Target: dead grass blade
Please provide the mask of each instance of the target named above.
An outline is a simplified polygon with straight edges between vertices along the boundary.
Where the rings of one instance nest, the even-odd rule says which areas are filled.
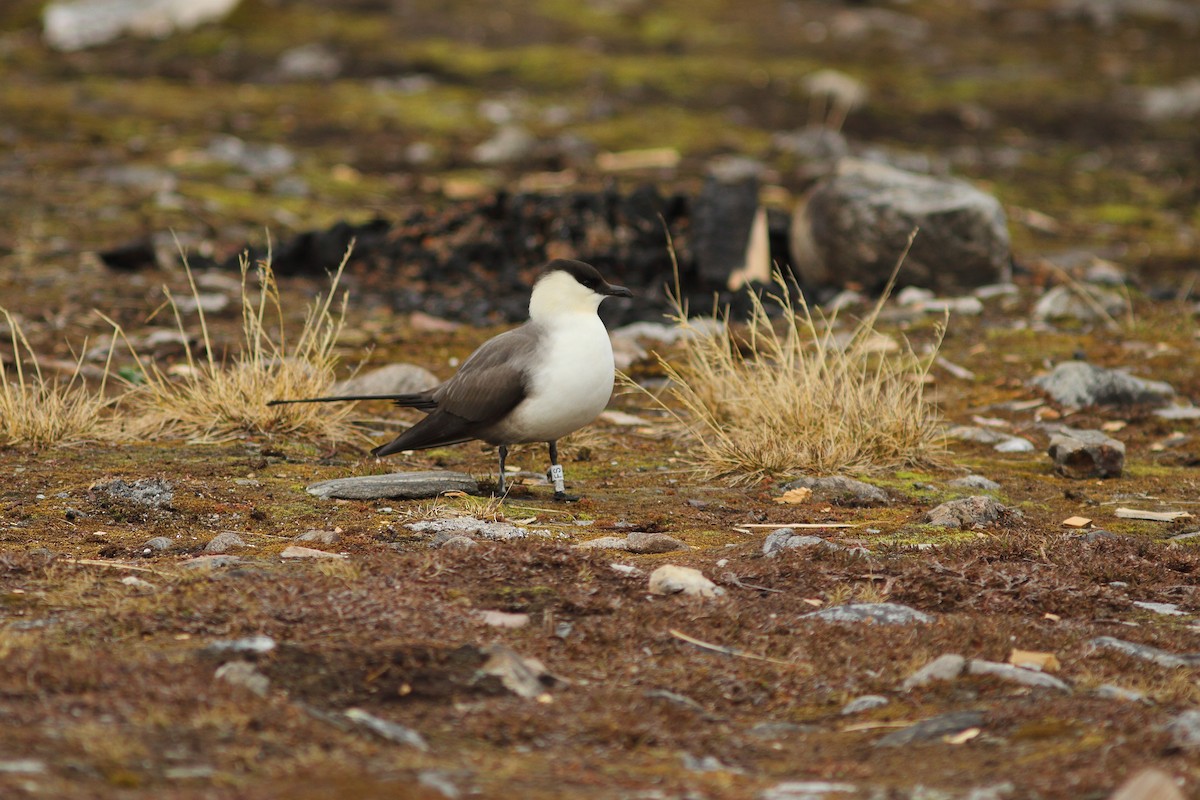
[[[924,395],[924,381],[936,355],[945,327],[940,325],[934,345],[925,356],[918,356],[907,342],[895,353],[880,353],[877,347],[876,321],[895,282],[895,274],[872,311],[854,326],[848,338],[835,337],[836,311],[829,319],[811,309],[777,272],[774,293],[765,300],[750,292],[750,316],[734,335],[726,314],[713,313],[725,328],[714,334],[691,324],[678,286],[672,298],[674,323],[690,331],[678,361],[658,360],[671,384],[665,398],[654,398],[683,428],[695,445],[689,450],[691,465],[705,479],[723,479],[734,485],[756,483],[764,478],[800,474],[867,473],[906,467],[925,467],[939,464],[944,452],[935,409]],[[771,317],[783,317],[777,326]]]
[[[106,398],[107,380],[112,360],[111,347],[100,384],[95,390],[88,387],[81,374],[84,346],[74,365],[74,369],[65,383],[57,377],[50,379],[44,377],[37,357],[18,322],[7,309],[0,308],[9,330],[13,353],[12,367],[16,380],[11,382],[5,377],[8,365],[0,354],[0,445],[20,445],[49,446],[116,439],[120,436],[110,411],[119,398]],[[34,367],[31,374],[22,364],[22,351]]]
[[[266,406],[271,399],[327,395],[335,380],[335,344],[344,323],[347,295],[342,293],[339,307],[335,310],[338,285],[350,254],[349,248],[331,278],[330,288],[310,305],[300,334],[292,344],[287,340],[278,288],[269,255],[252,269],[247,255],[241,257],[242,340],[240,349],[229,361],[217,357],[202,307],[197,310],[203,354],[199,359],[188,352],[186,364],[176,366],[174,376],[130,349],[145,380],[129,398],[136,413],[130,425],[135,433],[147,438],[183,438],[196,443],[224,442],[247,435],[276,435],[331,442],[365,438],[347,421],[353,404],[320,405],[306,404]],[[179,331],[187,336],[180,308],[168,288],[164,290]],[[200,294],[185,255],[184,266],[193,296]]]

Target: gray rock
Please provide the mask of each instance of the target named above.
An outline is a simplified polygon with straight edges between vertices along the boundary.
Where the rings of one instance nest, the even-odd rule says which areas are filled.
[[[1032,442],[1022,437],[1012,436],[1006,436],[1001,441],[994,445],[993,449],[1002,453],[1012,453],[1033,452],[1035,448]]]
[[[826,545],[826,541],[818,537],[809,535],[798,535],[790,528],[780,528],[768,534],[763,543],[763,553],[770,557],[774,557],[784,550],[792,548],[800,548]]]
[[[988,496],[978,495],[946,502],[932,509],[924,515],[923,519],[925,523],[937,526],[967,528],[992,522],[1012,516],[1021,516],[1020,512],[1010,509]]]
[[[973,474],[949,481],[948,485],[955,488],[961,488],[977,490],[993,491],[1001,488],[1000,484],[985,477],[977,474]]]
[[[268,693],[270,682],[269,678],[260,672],[252,662],[241,660],[234,660],[222,664],[216,671],[214,676],[217,680],[222,681],[231,685],[245,688],[260,697],[265,697]]]
[[[132,34],[142,38],[164,39],[176,31],[187,31],[203,24],[223,18],[238,5],[239,0],[209,0],[203,4],[190,0],[110,0],[106,2],[75,2],[71,0],[58,0],[48,4],[43,12],[43,37],[53,49],[70,52],[104,44],[126,34]]]
[[[289,49],[280,56],[278,63],[278,72],[283,78],[295,80],[318,80],[325,81],[334,79],[342,70],[341,59],[323,44],[317,43],[310,43]]]
[[[925,613],[900,604],[890,603],[853,603],[825,608],[807,614],[801,615],[800,619],[816,619],[832,623],[870,623],[884,625],[904,625],[916,623],[933,623],[933,617]]]
[[[629,550],[629,544],[626,538],[614,536],[604,536],[582,542],[575,545],[576,548],[585,550],[598,549]]]
[[[1003,208],[997,200],[962,181],[911,173],[878,163],[843,158],[832,176],[821,181],[799,204],[792,225],[792,256],[803,281],[811,285],[843,285],[853,281],[869,288],[883,286],[902,252],[913,228],[921,228],[899,274],[902,283],[928,287],[940,293],[951,293],[1005,280],[1009,267],[1010,242]]]
[[[1166,730],[1170,733],[1176,746],[1188,751],[1200,749],[1200,710],[1191,709],[1182,712],[1172,717],[1165,726]]]
[[[1088,287],[1081,286],[1077,289],[1061,285],[1050,289],[1038,300],[1033,309],[1034,318],[1040,320],[1072,319],[1084,322],[1106,322],[1123,313],[1126,306],[1125,297],[1113,291],[1092,286]],[[1080,292],[1086,292],[1087,297],[1082,296]]]
[[[1139,692],[1114,685],[1115,684],[1103,684],[1094,690],[1095,696],[1106,699],[1110,699],[1131,702],[1147,702],[1145,695]]]
[[[524,538],[532,534],[528,529],[508,523],[498,522],[489,522],[471,517],[455,517],[406,523],[405,527],[417,533],[432,534],[436,537],[441,534],[477,536],[491,541],[506,541]],[[538,534],[546,535],[539,530]]]
[[[1187,615],[1187,612],[1181,610],[1177,604],[1145,601],[1134,601],[1132,605],[1159,614],[1169,616],[1182,616]]]
[[[160,552],[168,550],[173,546],[173,542],[170,538],[163,536],[158,536],[147,541],[143,546],[146,553],[156,551]]]
[[[232,549],[247,547],[246,543],[238,533],[233,531],[225,531],[220,533],[216,536],[205,546],[204,551],[208,553],[218,554],[227,552]]]
[[[432,372],[422,367],[406,363],[393,363],[353,377],[335,384],[331,392],[332,396],[361,395],[382,395],[416,393],[432,388],[441,382]]]
[[[1055,463],[1056,471],[1063,476],[1076,479],[1118,477],[1122,474],[1125,457],[1125,444],[1097,430],[1079,430],[1065,427],[1051,437],[1048,453]]]
[[[537,140],[529,131],[515,124],[505,124],[492,137],[473,148],[472,157],[477,163],[487,166],[494,166],[515,163],[525,159],[532,155],[537,145]]]
[[[1154,411],[1154,415],[1161,418],[1169,420],[1191,420],[1200,419],[1200,407],[1189,405],[1174,405],[1172,406]]]
[[[296,162],[296,154],[281,144],[274,142],[266,144],[250,143],[230,134],[221,134],[213,137],[205,151],[210,159],[239,169],[251,175],[262,177],[282,175],[292,170]]]
[[[1001,432],[988,428],[973,426],[958,425],[950,428],[946,431],[946,438],[983,444],[994,444],[1005,441],[1009,436]]]
[[[272,637],[260,634],[252,636],[229,640],[217,640],[210,643],[199,652],[206,656],[247,655],[262,655],[273,651],[277,646],[276,642]]]
[[[1139,97],[1142,114],[1148,121],[1159,122],[1175,119],[1185,119],[1197,116],[1200,112],[1200,76],[1191,76],[1174,85],[1168,86],[1146,87],[1140,91]]]
[[[436,770],[422,770],[417,776],[419,785],[437,793],[448,800],[457,800],[463,795],[447,774]]]
[[[980,727],[983,723],[984,716],[982,711],[970,710],[945,714],[924,720],[885,736],[875,743],[875,747],[897,747],[954,734],[970,728]]]
[[[425,471],[420,472],[359,476],[328,480],[315,483],[307,487],[308,493],[323,499],[347,499],[366,500],[389,499],[422,499],[434,497],[449,491],[460,491],[468,493],[478,493],[478,485],[474,478],[465,473],[449,471]]]
[[[10,759],[0,760],[0,774],[41,774],[46,772],[47,768],[45,762],[39,759],[25,758],[19,759]]]
[[[168,506],[173,499],[174,487],[170,482],[157,478],[137,479],[131,483],[119,479],[105,483],[92,485],[91,489],[93,493],[103,495],[113,499],[127,501],[154,508],[162,508]]]
[[[630,532],[626,538],[627,548],[629,552],[641,554],[658,554],[691,549],[685,543],[665,534],[653,532]]]
[[[963,797],[963,800],[1005,800],[1014,796],[1016,788],[1013,783],[1006,781],[993,785],[973,788],[968,794]]]
[[[747,735],[765,739],[782,739],[796,734],[817,732],[820,730],[818,726],[809,724],[800,724],[782,721],[770,721],[757,723],[747,730]]]
[[[954,680],[962,674],[966,666],[966,660],[963,656],[956,654],[943,654],[907,677],[902,683],[902,687],[905,691],[924,686],[936,681]]]
[[[1003,680],[1037,688],[1048,688],[1067,693],[1071,692],[1070,686],[1063,681],[1050,675],[1034,670],[1019,667],[1009,664],[973,659],[968,662],[967,669],[968,674],[990,676]]]
[[[1165,382],[1143,380],[1132,376],[1123,371],[1103,368],[1081,361],[1069,361],[1058,364],[1049,374],[1033,379],[1032,384],[1046,392],[1055,401],[1066,406],[1082,407],[1095,405],[1126,406],[1139,404],[1164,405],[1174,394],[1173,388]]]
[[[831,795],[852,794],[857,792],[857,787],[853,784],[818,781],[786,781],[761,791],[757,796],[757,800],[824,800]]]
[[[439,549],[443,549],[451,551],[466,551],[478,546],[477,542],[469,536],[460,534],[448,537],[438,545]]]
[[[851,715],[886,705],[890,702],[887,697],[880,695],[865,695],[856,698],[848,702],[841,710],[841,715]]]
[[[213,569],[231,566],[241,563],[242,559],[238,556],[223,554],[212,554],[208,555],[197,556],[182,562],[181,566],[186,569]]]
[[[1095,649],[1111,649],[1168,668],[1200,666],[1200,653],[1193,653],[1175,654],[1152,646],[1135,643],[1107,636],[1093,638],[1089,643]]]
[[[280,557],[284,559],[345,559],[344,555],[325,551],[317,549],[294,545],[289,545],[280,553]]]
[[[343,713],[345,718],[385,740],[413,747],[422,752],[428,751],[428,745],[422,736],[414,730],[402,725],[382,719],[358,708],[352,708]]]
[[[813,501],[831,503],[836,505],[860,507],[885,505],[890,501],[887,493],[872,484],[843,476],[829,476],[825,477],[801,477],[784,485],[782,489],[787,490],[795,488],[807,488],[811,490]]]
[[[337,531],[325,530],[313,530],[307,531],[296,536],[293,541],[320,544],[328,546],[336,544],[340,541],[341,537]]]

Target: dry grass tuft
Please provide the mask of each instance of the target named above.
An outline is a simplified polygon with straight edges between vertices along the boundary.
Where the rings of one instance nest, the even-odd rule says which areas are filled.
[[[109,412],[115,400],[106,399],[105,393],[112,353],[111,349],[99,387],[90,390],[81,375],[82,355],[76,362],[74,371],[65,383],[56,377],[52,380],[44,377],[32,348],[16,319],[6,309],[0,308],[9,330],[14,357],[12,366],[16,380],[8,381],[5,376],[9,366],[0,353],[0,446],[26,444],[42,447],[60,444],[72,444],[118,438],[118,431]],[[32,374],[22,365],[22,350],[34,368]]]
[[[287,341],[278,289],[269,256],[252,270],[247,256],[242,256],[242,349],[228,360],[216,356],[202,308],[197,309],[204,353],[199,360],[188,353],[186,365],[179,365],[169,374],[133,353],[146,380],[129,398],[135,413],[130,432],[146,437],[181,437],[197,443],[225,442],[249,434],[275,434],[333,442],[362,437],[347,420],[352,404],[296,404],[267,407],[268,400],[326,395],[335,381],[335,344],[344,322],[347,298],[344,293],[336,313],[333,307],[338,285],[349,255],[349,249],[331,278],[330,288],[309,306],[303,328],[294,344]],[[169,290],[164,290],[180,331],[186,334],[179,307]],[[184,266],[194,296],[199,293],[185,257]]]
[[[924,395],[923,382],[938,348],[919,358],[906,341],[895,353],[880,352],[875,324],[892,284],[867,316],[857,323],[847,341],[834,336],[835,313],[829,320],[811,310],[801,295],[795,298],[784,278],[776,276],[777,293],[766,298],[783,313],[780,325],[775,326],[762,299],[751,293],[752,310],[742,333],[735,336],[727,329],[712,333],[691,326],[678,289],[674,296],[674,321],[694,334],[685,339],[680,364],[658,358],[670,381],[669,400],[655,398],[681,424],[695,444],[687,450],[693,467],[706,479],[723,479],[734,485],[755,483],[765,478],[801,474],[868,473],[905,467],[926,467],[938,464],[943,454],[936,410]]]

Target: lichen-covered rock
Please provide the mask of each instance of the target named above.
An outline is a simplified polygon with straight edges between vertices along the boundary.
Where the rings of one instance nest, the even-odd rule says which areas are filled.
[[[1000,520],[1010,516],[1019,516],[1020,512],[1012,510],[988,496],[977,495],[970,497],[946,502],[932,509],[924,515],[923,521],[928,524],[947,527],[967,528]]]
[[[1095,405],[1128,406],[1141,404],[1164,405],[1174,394],[1174,389],[1165,382],[1143,380],[1130,375],[1123,371],[1098,367],[1083,361],[1069,361],[1058,364],[1049,374],[1033,379],[1033,385],[1044,390],[1055,401],[1066,406],[1082,407]]]
[[[792,253],[796,267],[806,284],[843,286],[852,282],[868,287],[881,287],[888,279],[914,228],[920,228],[900,272],[900,283],[923,286],[944,294],[1002,281],[1009,270],[1010,242],[1004,210],[998,200],[965,182],[908,172],[878,163],[843,158],[833,175],[819,183],[800,204],[792,224]]]

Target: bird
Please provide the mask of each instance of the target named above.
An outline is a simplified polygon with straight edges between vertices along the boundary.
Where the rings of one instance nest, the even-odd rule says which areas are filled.
[[[592,422],[605,409],[613,390],[615,370],[610,338],[596,311],[607,297],[633,297],[629,288],[608,283],[594,266],[578,260],[555,259],[545,264],[531,291],[528,321],[481,344],[450,379],[432,389],[408,394],[342,396],[272,400],[267,405],[360,400],[391,400],[396,406],[416,408],[428,415],[390,442],[373,449],[370,453],[379,458],[403,451],[435,448],[479,439],[498,448],[499,466],[497,495],[505,496],[505,463],[510,445],[546,441],[551,465],[549,472],[556,501],[579,500],[578,496],[567,495],[557,447],[558,440]]]

